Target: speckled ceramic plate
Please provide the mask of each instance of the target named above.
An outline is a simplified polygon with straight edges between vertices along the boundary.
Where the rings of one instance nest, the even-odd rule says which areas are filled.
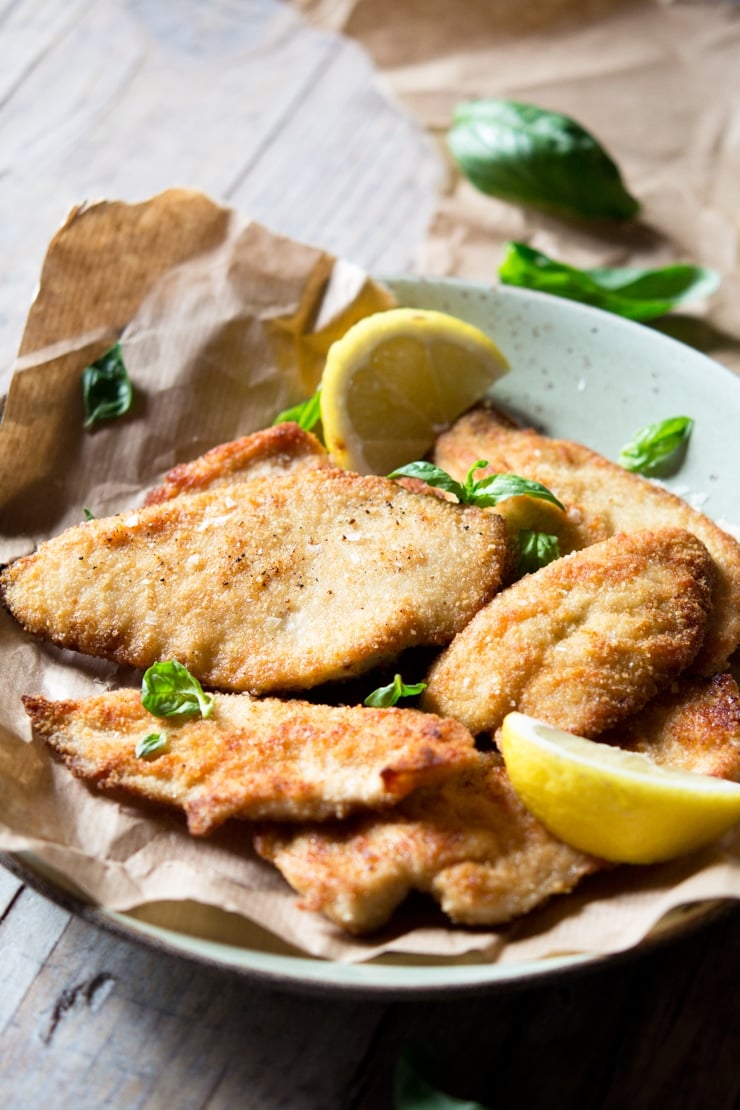
[[[638,427],[674,415],[690,415],[696,421],[690,448],[679,475],[668,483],[679,494],[724,526],[740,525],[740,491],[734,462],[740,418],[740,382],[732,373],[696,351],[649,328],[574,303],[527,291],[444,280],[388,279],[402,304],[448,311],[488,331],[507,356],[513,370],[494,387],[497,402],[551,434],[579,441],[613,459]],[[197,907],[182,905],[158,906],[155,923],[152,913],[118,914],[85,905],[28,854],[14,856],[12,867],[39,888],[89,919],[132,939],[163,947],[195,961],[222,966],[248,976],[297,989],[394,996],[460,992],[524,984],[543,976],[566,973],[616,957],[577,955],[524,963],[491,964],[471,955],[460,961],[434,961],[398,956],[364,964],[349,965],[308,958],[233,915],[221,914],[216,931],[200,926]],[[684,910],[664,921],[645,943],[676,936],[717,911],[716,903]]]

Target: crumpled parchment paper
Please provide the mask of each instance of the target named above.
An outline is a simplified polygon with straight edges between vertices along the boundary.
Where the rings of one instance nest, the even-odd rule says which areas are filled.
[[[728,0],[517,0],[468,0],[464,7],[446,0],[295,0],[296,6],[316,25],[357,38],[374,60],[381,82],[439,142],[440,158],[447,168],[447,181],[416,263],[420,273],[495,281],[505,242],[516,239],[577,267],[614,266],[656,267],[680,260],[714,268],[722,277],[721,287],[707,304],[691,305],[656,325],[740,373],[740,8]],[[459,101],[488,97],[520,100],[569,114],[594,134],[616,160],[629,188],[643,206],[639,218],[626,227],[563,220],[483,195],[463,178],[446,150],[445,135]]]
[[[276,411],[314,389],[328,344],[358,317],[393,303],[388,292],[350,264],[305,245],[282,238],[197,194],[174,190],[139,205],[106,202],[74,211],[49,247],[37,298],[31,310],[0,431],[0,523],[3,560],[82,519],[84,507],[98,516],[136,504],[167,468],[215,444],[269,423]],[[0,689],[0,849],[31,854],[33,867],[47,868],[95,903],[188,932],[273,951],[299,951],[337,960],[362,961],[392,950],[416,958],[516,960],[570,952],[610,952],[637,942],[666,914],[688,903],[740,895],[740,838],[729,838],[697,857],[670,865],[597,876],[575,894],[504,930],[450,929],[437,911],[412,898],[385,931],[364,941],[348,939],[320,916],[302,912],[280,875],[253,855],[248,826],[234,821],[206,842],[191,839],[178,815],[162,815],[98,795],[76,780],[31,738],[19,698],[23,692],[70,698],[117,685],[139,685],[139,674],[34,641],[2,611],[0,621],[3,679]],[[137,393],[131,414],[89,433],[82,431],[81,370],[119,336]]]

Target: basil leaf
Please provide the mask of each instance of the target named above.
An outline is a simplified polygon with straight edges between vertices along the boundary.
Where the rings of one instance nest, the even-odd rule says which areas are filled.
[[[488,465],[487,460],[478,460],[469,468],[464,483],[458,482],[445,471],[434,464],[424,461],[416,461],[399,468],[388,475],[391,479],[403,476],[417,478],[434,487],[441,488],[455,496],[460,503],[484,507],[491,507],[508,498],[516,496],[528,496],[546,501],[563,510],[565,506],[541,483],[511,474],[494,474],[478,480],[473,477],[475,471]]]
[[[397,672],[392,683],[385,686],[379,687],[366,697],[363,704],[367,707],[394,707],[401,698],[417,696],[426,688],[426,683],[422,682],[414,684],[405,684]]]
[[[84,369],[82,376],[82,391],[86,418],[84,424],[84,428],[89,428],[98,421],[117,417],[127,413],[132,403],[133,389],[123,359],[120,342],[116,344],[100,358]]]
[[[468,470],[463,483],[463,495],[461,499],[463,502],[471,504],[475,503],[476,493],[484,479],[474,479],[475,471],[485,468],[488,464],[487,460],[480,460],[474,463]]]
[[[90,521],[96,519],[94,514],[87,508],[83,506],[84,520],[86,521]]]
[[[147,759],[163,751],[167,744],[167,734],[163,732],[161,733],[152,733],[141,739],[137,743],[135,750],[135,754],[136,758],[140,758]]]
[[[645,426],[636,432],[632,439],[622,450],[618,459],[619,464],[629,470],[647,476],[666,476],[675,472],[683,459],[693,427],[693,419],[683,416],[678,416]]]
[[[520,102],[499,99],[462,102],[456,109],[447,139],[451,153],[465,176],[483,193],[518,203],[590,219],[625,220],[639,211],[638,201],[627,191],[617,166],[598,141],[577,122],[563,114]]]
[[[644,270],[631,267],[581,270],[554,259],[522,243],[509,242],[498,270],[499,279],[505,284],[533,289],[594,306],[636,321],[650,320],[665,314],[689,299],[710,296],[720,285],[719,275],[711,270],[686,264],[677,264],[658,269]]]
[[[394,1080],[394,1110],[488,1110],[478,1102],[457,1099],[438,1090],[420,1076],[406,1055],[400,1057],[396,1066]]]
[[[534,572],[560,557],[558,536],[526,529],[521,529],[518,538],[518,552],[517,577]]]
[[[546,486],[536,481],[512,474],[499,473],[494,474],[475,482],[471,497],[470,503],[483,507],[493,506],[511,497],[522,496],[527,496],[547,502],[564,511],[565,507]]]
[[[213,695],[204,693],[199,682],[183,665],[176,661],[157,662],[144,673],[142,684],[142,704],[152,714],[159,717],[173,717],[186,718],[198,715],[207,718],[212,714],[215,700]]]
[[[453,494],[461,502],[465,502],[465,490],[462,484],[453,479],[446,471],[429,462],[419,460],[409,463],[391,472],[388,477],[392,479],[400,477],[410,477],[420,479],[430,486],[442,489]]]
[[[310,431],[319,423],[321,414],[320,409],[320,386],[311,397],[294,406],[280,412],[273,421],[273,426],[285,422],[296,422],[303,430]]]

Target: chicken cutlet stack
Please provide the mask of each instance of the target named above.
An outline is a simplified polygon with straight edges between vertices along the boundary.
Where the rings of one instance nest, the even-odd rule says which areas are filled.
[[[315,437],[288,423],[223,446],[171,472],[140,509],[76,526],[5,568],[0,579],[5,605],[28,632],[62,646],[140,668],[175,659],[216,693],[207,717],[166,723],[166,740],[152,759],[137,755],[137,743],[163,727],[132,690],[120,690],[81,700],[23,699],[35,730],[74,774],[100,787],[184,810],[191,834],[204,836],[230,817],[248,821],[258,853],[278,867],[308,909],[321,912],[351,934],[379,929],[412,889],[432,895],[452,922],[469,925],[501,924],[572,888],[604,864],[554,838],[516,797],[496,748],[496,731],[512,709],[586,736],[644,752],[658,763],[740,780],[740,694],[726,666],[740,639],[740,545],[678,498],[585,449],[514,428],[488,408],[478,407],[460,418],[436,443],[434,460],[460,482],[476,460],[487,459],[490,472],[512,472],[543,483],[565,504],[565,511],[521,496],[484,510],[405,489],[389,479],[336,469]],[[422,647],[436,650],[419,709],[321,704],[324,685],[393,664],[403,652]],[[513,538],[522,526],[558,534],[563,557],[516,581]]]

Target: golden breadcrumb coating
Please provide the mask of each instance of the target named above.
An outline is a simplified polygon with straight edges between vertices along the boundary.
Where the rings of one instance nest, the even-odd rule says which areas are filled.
[[[514,709],[580,735],[592,738],[638,710],[692,662],[702,642],[710,606],[713,564],[703,544],[690,533],[676,528],[620,534],[549,564],[501,591],[446,648],[431,667],[421,705],[427,710],[456,717],[475,733],[497,731],[507,713]]]
[[[357,475],[329,468],[299,469],[292,474],[175,497],[169,501],[75,526],[3,569],[0,585],[8,610],[29,631],[65,647],[141,668],[163,659],[176,659],[204,683],[220,688],[254,693],[302,689],[366,671],[412,646],[445,644],[499,588],[510,553],[505,528],[497,515],[411,493],[385,478]]]
[[[453,921],[470,925],[499,924],[526,913],[556,894],[567,893],[584,877],[606,865],[556,840],[519,802],[497,755],[480,755],[478,767],[455,774],[437,786],[417,790],[384,815],[364,816],[337,824],[292,828],[273,826],[262,829],[255,840],[259,853],[276,865],[292,887],[302,895],[301,906],[323,913],[348,932],[365,933],[381,927],[411,890],[429,891]],[[706,679],[686,678],[657,698],[640,713],[598,739],[644,753],[659,764],[733,780],[740,780],[740,696],[732,676],[725,674]]]
[[[571,891],[583,877],[604,865],[557,840],[526,810],[514,792],[497,755],[481,753],[477,767],[455,775],[438,786],[419,789],[387,814],[299,829],[278,826],[261,829],[256,839],[257,852],[275,865],[301,897],[302,908],[323,913],[343,929],[358,934],[379,929],[412,889],[432,894],[452,922],[469,925],[496,925],[528,912],[554,895]]]
[[[324,706],[272,698],[254,699],[247,695],[217,695],[211,717],[180,722],[156,717],[143,708],[138,690],[124,689],[80,700],[50,701],[40,697],[24,697],[24,705],[36,732],[76,776],[104,788],[185,810],[191,834],[206,835],[229,818],[260,818],[301,821],[340,817],[360,808],[389,806],[420,785],[432,783],[478,761],[471,736],[460,724],[411,709]],[[166,748],[150,758],[136,757],[136,744],[151,734],[166,734]]]
[[[511,421],[485,406],[478,406],[461,417],[436,443],[434,461],[460,481],[478,458],[488,460],[489,467],[479,472],[478,477],[495,472],[513,472],[545,484],[566,506],[566,514],[559,513],[544,503],[520,497],[503,503],[495,510],[505,516],[513,533],[521,527],[558,534],[562,554],[581,548],[619,532],[631,532],[647,528],[678,527],[693,533],[706,545],[716,565],[712,610],[704,644],[694,663],[695,670],[707,674],[723,670],[728,659],[740,642],[740,544],[703,514],[660,485],[627,470],[578,443],[546,437],[532,430],[513,426]]]
[[[285,422],[215,447],[196,459],[176,466],[167,473],[163,485],[147,493],[144,504],[159,504],[183,493],[190,493],[265,477],[272,477],[287,473],[296,467],[318,468],[332,465],[329,457],[320,442],[313,434],[302,429],[295,422]]]
[[[730,674],[725,673],[706,678],[682,676],[668,689],[648,703],[641,712],[625,720],[599,737],[600,741],[645,754],[657,764],[733,780],[740,781],[740,694],[737,683]]]

